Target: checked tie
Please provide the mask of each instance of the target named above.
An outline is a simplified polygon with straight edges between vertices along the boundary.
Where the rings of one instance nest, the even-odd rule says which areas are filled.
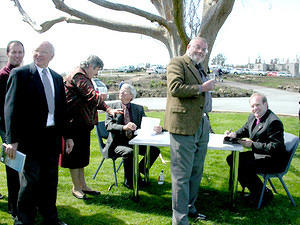
[[[48,106],[49,113],[54,114],[54,98],[51,86],[50,81],[47,75],[47,69],[44,68],[42,71],[42,80],[44,87],[45,92]]]
[[[122,106],[124,113],[124,125],[128,124],[130,122],[130,118],[129,111],[126,105],[123,104]],[[127,137],[128,138],[130,139],[132,136],[132,132],[131,130],[127,130],[126,129],[125,134]]]

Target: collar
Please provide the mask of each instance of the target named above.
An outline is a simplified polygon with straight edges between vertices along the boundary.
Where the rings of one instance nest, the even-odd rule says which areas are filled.
[[[47,70],[48,74],[51,74],[48,67],[46,68],[42,68],[38,66],[35,64],[36,67],[40,75],[41,73],[42,75],[42,70],[45,69]]]

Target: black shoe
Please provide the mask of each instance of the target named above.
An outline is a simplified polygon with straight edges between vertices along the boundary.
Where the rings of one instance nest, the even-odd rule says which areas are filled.
[[[195,218],[195,222],[201,220],[206,220],[206,216],[203,214],[197,212],[195,213],[190,213],[187,215],[191,218]]]
[[[0,199],[3,199],[4,197],[0,192]]]
[[[269,204],[272,200],[274,196],[273,195],[272,191],[270,189],[266,188],[264,194],[262,204],[262,206],[265,206]]]
[[[93,191],[83,190],[82,191],[83,193],[95,196],[102,194],[98,191],[92,190]]]

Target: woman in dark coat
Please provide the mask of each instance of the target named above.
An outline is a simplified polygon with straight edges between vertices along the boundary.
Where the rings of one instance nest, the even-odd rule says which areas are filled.
[[[87,186],[84,175],[84,168],[89,164],[90,150],[90,133],[94,126],[98,121],[98,117],[97,110],[103,110],[112,115],[122,112],[119,110],[112,109],[105,104],[104,100],[106,100],[107,94],[97,93],[91,81],[92,77],[97,75],[99,70],[103,68],[103,61],[98,57],[91,54],[85,61],[81,62],[80,67],[78,67],[65,78],[65,86],[68,114],[71,126],[70,128],[74,145],[73,151],[69,154],[64,154],[62,158],[61,165],[62,167],[69,168],[73,183],[72,194],[77,198],[82,199],[86,199],[86,194],[95,195],[99,195],[100,191],[96,191]]]

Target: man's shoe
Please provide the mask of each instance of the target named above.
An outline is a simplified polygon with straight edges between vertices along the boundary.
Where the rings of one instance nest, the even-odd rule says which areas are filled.
[[[191,218],[195,218],[195,222],[199,220],[206,220],[206,216],[203,214],[197,212],[195,213],[190,213],[187,215]]]
[[[3,199],[4,197],[0,192],[0,199]]]
[[[272,200],[274,196],[273,195],[272,191],[270,189],[266,188],[264,194],[262,204],[262,206],[265,206],[269,204]]]

